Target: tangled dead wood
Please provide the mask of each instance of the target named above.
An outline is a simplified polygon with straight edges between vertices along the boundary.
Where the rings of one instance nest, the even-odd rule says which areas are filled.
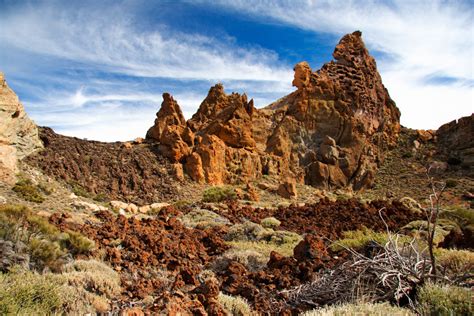
[[[345,247],[352,255],[352,259],[333,270],[322,275],[316,280],[293,289],[282,292],[288,299],[288,303],[292,305],[307,305],[315,307],[332,304],[350,302],[362,299],[369,302],[390,301],[399,303],[403,301],[414,308],[413,296],[415,288],[424,282],[426,278],[433,277],[431,261],[426,246],[414,238],[408,242],[398,234],[391,233],[387,228],[388,241],[383,245],[373,242],[371,255],[365,255]],[[378,212],[385,223],[381,214],[383,209]]]

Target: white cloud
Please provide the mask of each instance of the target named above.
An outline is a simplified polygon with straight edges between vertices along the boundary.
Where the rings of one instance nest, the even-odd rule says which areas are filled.
[[[472,87],[474,80],[474,10],[471,3],[458,1],[350,1],[346,0],[336,1],[256,1],[236,0],[234,1],[220,1],[220,6],[242,13],[250,13],[260,20],[265,18],[282,23],[317,32],[324,32],[342,35],[358,29],[362,31],[364,39],[370,49],[382,52],[385,56],[377,61],[384,82],[402,112],[402,124],[415,128],[437,128],[441,124],[462,116],[471,114],[474,110],[474,93]],[[456,79],[444,85],[434,84],[427,79],[433,76]]]
[[[145,135],[146,130],[151,126],[162,99],[161,92],[171,92],[181,105],[185,117],[190,118],[204,98],[209,87],[219,81],[225,83],[227,91],[246,91],[251,98],[252,92],[264,93],[258,99],[259,104],[280,96],[291,90],[292,71],[290,66],[282,64],[274,52],[257,47],[238,47],[232,38],[225,37],[214,38],[196,34],[187,34],[154,24],[144,30],[139,28],[141,15],[137,15],[130,3],[125,1],[112,1],[107,4],[90,2],[83,6],[76,3],[66,4],[60,1],[37,1],[22,3],[0,11],[0,66],[5,67],[14,74],[13,86],[27,92],[27,96],[19,95],[29,113],[38,124],[55,127],[58,132],[68,135],[106,141],[126,140]],[[175,91],[162,87],[158,83],[150,83],[150,77],[183,81]],[[207,87],[202,89],[203,81]],[[7,79],[11,77],[7,71]]]
[[[145,31],[136,30],[134,21],[124,5],[112,5],[105,11],[101,7],[72,8],[56,3],[55,5],[45,4],[23,6],[0,15],[0,40],[3,47],[11,46],[34,53],[48,55],[85,63],[107,71],[143,77],[161,77],[179,79],[223,80],[227,79],[242,80],[276,81],[287,80],[292,76],[290,69],[279,65],[278,58],[273,52],[255,47],[237,47],[228,39],[217,39],[195,34],[186,34],[157,26],[153,29]]]

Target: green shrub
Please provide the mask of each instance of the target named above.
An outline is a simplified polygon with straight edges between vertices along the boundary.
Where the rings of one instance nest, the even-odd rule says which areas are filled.
[[[106,194],[102,193],[98,193],[100,194],[95,195],[93,199],[94,201],[101,202],[108,202],[109,199]]]
[[[28,216],[27,220],[30,226],[29,229],[34,232],[36,233],[40,233],[45,236],[47,236],[52,239],[56,239],[60,233],[61,233],[57,227],[49,223],[48,220],[43,217],[38,216],[34,215],[29,215],[31,216]]]
[[[453,286],[441,286],[431,283],[427,283],[419,289],[417,295],[420,308],[421,314],[426,315],[472,315],[473,311],[472,304],[472,294],[470,289]]]
[[[458,183],[457,180],[453,179],[447,179],[445,183],[447,189],[448,188],[452,188],[456,187]]]
[[[31,238],[29,241],[28,246],[31,262],[36,269],[41,270],[48,267],[54,270],[58,269],[63,262],[62,257],[66,254],[61,248],[58,242],[53,241],[45,239],[35,238]]]
[[[440,212],[439,217],[442,219],[447,219],[456,222],[460,227],[464,229],[468,226],[470,225],[474,225],[474,210],[465,208],[463,207],[453,207],[453,208]]]
[[[12,189],[15,192],[21,197],[26,200],[32,202],[38,203],[42,203],[45,199],[40,189],[31,182],[31,180],[19,180]]]
[[[336,316],[371,315],[379,315],[402,316],[408,316],[415,315],[413,312],[407,309],[394,306],[387,303],[346,303],[348,304],[338,305],[313,310],[304,313],[300,316]]]
[[[49,275],[40,275],[30,272],[20,272],[16,273],[0,274],[0,314],[5,315],[44,315],[61,314],[63,303],[62,290],[62,283]]]
[[[389,238],[387,232],[375,232],[372,230],[364,227],[360,230],[354,231],[349,231],[343,232],[343,238],[336,241],[331,244],[330,247],[333,251],[339,251],[347,248],[357,250],[363,249],[365,247],[371,242],[375,242],[383,246],[388,242]],[[411,237],[402,235],[398,235],[398,242],[401,243],[409,242],[413,239]]]
[[[254,314],[248,303],[245,299],[238,296],[232,296],[221,293],[219,293],[218,300],[219,302],[230,315],[235,316],[246,316]]]
[[[447,236],[454,232],[457,235],[462,235],[462,231],[457,223],[453,221],[446,219],[439,219],[435,228],[434,238],[433,241],[435,245],[437,245],[443,242]],[[402,228],[402,232],[403,231],[410,235],[414,237],[424,239],[422,240],[427,240],[427,228],[428,222],[423,220],[417,220],[409,223]]]
[[[274,217],[268,217],[261,220],[261,225],[265,228],[270,228],[274,229],[278,228],[281,224],[281,222],[277,219]]]
[[[90,198],[92,194],[85,190],[85,188],[79,184],[75,182],[71,182],[70,184],[72,192],[77,196],[88,198]]]
[[[27,207],[11,205],[0,206],[0,238],[12,241],[15,243],[19,241],[23,243],[27,246],[23,251],[29,255],[31,267],[36,269],[41,270],[47,267],[51,269],[56,270],[63,264],[65,255],[69,252],[75,255],[88,253],[94,248],[95,243],[78,232],[68,231],[62,234],[59,229],[50,223],[44,218],[33,214]]]
[[[86,237],[80,233],[68,230],[67,232],[66,232],[68,236],[67,239],[67,246],[71,253],[76,254],[84,254],[89,252],[94,249],[95,245],[95,242]]]
[[[435,253],[438,264],[442,266],[448,275],[461,275],[468,271],[474,271],[474,252],[467,250],[460,250],[437,248],[439,249],[435,249]]]
[[[204,202],[220,202],[228,200],[235,200],[236,198],[236,194],[233,188],[224,186],[214,186],[208,188],[204,190],[202,200]]]
[[[261,225],[248,221],[241,224],[237,224],[231,227],[224,238],[231,247],[237,250],[245,251],[246,250],[253,250],[261,253],[268,257],[271,251],[275,251],[285,256],[292,256],[294,247],[302,240],[302,237],[296,233],[287,231],[276,231],[272,229],[262,227]]]
[[[191,201],[185,200],[179,200],[177,201],[172,204],[175,208],[180,209],[186,207],[187,207],[193,204]]]
[[[219,226],[229,225],[230,223],[228,219],[217,214],[213,212],[203,209],[196,209],[184,215],[182,219],[184,226],[195,228],[202,229]]]
[[[18,205],[0,205],[0,238],[5,240],[16,241],[21,239],[24,232],[22,228],[26,225],[27,221],[27,217],[32,213],[27,207]]]

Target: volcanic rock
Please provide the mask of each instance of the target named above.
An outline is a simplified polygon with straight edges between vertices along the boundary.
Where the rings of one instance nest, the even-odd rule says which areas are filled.
[[[186,125],[186,121],[179,106],[172,96],[164,92],[163,97],[164,100],[158,113],[155,121],[155,125],[148,130],[146,137],[160,142],[160,149],[162,153],[173,161],[178,161],[183,157],[190,154],[190,146],[193,146],[194,136],[190,129]]]
[[[296,184],[294,180],[288,179],[279,185],[277,193],[279,194],[279,195],[287,199],[290,199],[298,197],[297,196]]]
[[[399,121],[400,113],[384,86],[377,70],[374,58],[370,56],[362,40],[360,31],[343,37],[333,52],[334,60],[324,65],[320,70],[313,72],[307,62],[296,64],[293,84],[297,90],[263,109],[256,109],[252,100],[248,101],[247,96],[236,93],[226,94],[221,83],[211,88],[207,96],[191,119],[186,122],[178,105],[169,94],[164,94],[164,100],[154,125],[146,135],[149,140],[157,141],[163,154],[174,161],[182,162],[185,171],[193,180],[212,184],[239,183],[259,179],[265,175],[276,177],[290,177],[298,182],[329,189],[350,186],[358,190],[373,185],[375,172],[383,159],[383,151],[396,143],[400,127]]]
[[[471,168],[474,166],[474,114],[471,114],[471,116],[467,116],[443,125],[436,131],[438,151],[443,154],[448,158],[448,163],[455,164],[459,164],[464,167]]]
[[[112,200],[120,200],[128,203],[132,202],[141,205],[178,197],[176,178],[171,174],[171,165],[168,159],[159,154],[156,146],[149,144],[136,145],[129,149],[123,147],[120,142],[112,143],[106,143],[79,139],[56,134],[49,128],[39,128],[40,136],[45,148],[37,153],[26,157],[25,161],[35,167],[41,168],[44,173],[61,180],[74,187],[81,187],[93,197],[100,194],[106,196]]]
[[[17,161],[43,147],[38,135],[38,131],[37,127],[32,120],[30,120],[25,111],[23,106],[20,102],[17,95],[12,91],[5,81],[4,74],[0,72],[0,181],[11,184],[15,183],[15,174],[18,172]]]

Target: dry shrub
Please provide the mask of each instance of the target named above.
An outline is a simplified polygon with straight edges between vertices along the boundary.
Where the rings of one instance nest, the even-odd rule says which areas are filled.
[[[233,316],[246,316],[253,315],[254,313],[245,299],[238,296],[234,296],[228,295],[221,293],[219,293],[218,300],[219,302],[228,313]]]
[[[254,250],[248,249],[244,250],[240,249],[230,249],[220,256],[215,259],[212,266],[213,270],[220,272],[224,271],[230,262],[235,261],[240,263],[244,266],[251,271],[257,271],[263,269],[266,265],[268,261],[268,256]]]
[[[470,289],[446,285],[442,286],[431,283],[427,283],[418,290],[418,294],[419,310],[422,315],[472,315],[474,311],[472,301],[472,290]]]
[[[370,257],[365,256],[350,249],[352,258],[333,270],[326,272],[317,279],[313,281],[293,289],[285,291],[288,298],[288,302],[293,305],[308,304],[316,307],[333,304],[342,304],[363,299],[370,303],[382,301],[393,301],[398,302],[403,299],[408,300],[411,306],[415,306],[412,299],[416,289],[431,272],[431,264],[425,253],[425,249],[420,250],[418,245],[414,239],[409,243],[404,243],[399,235],[388,234],[389,239],[385,245],[378,245],[379,249]]]
[[[445,241],[446,237],[451,234],[462,235],[462,231],[457,223],[453,221],[446,219],[439,219],[435,228],[433,242],[435,246]],[[406,233],[414,237],[424,240],[428,240],[428,222],[423,220],[417,220],[411,222],[404,226],[401,230]]]
[[[121,293],[120,278],[118,274],[112,268],[101,262],[94,260],[77,260],[69,264],[68,264],[63,267],[63,276],[68,284],[75,287],[81,287],[87,291],[96,294],[100,296],[104,296],[110,299],[116,297]]]
[[[208,188],[204,190],[202,200],[204,202],[221,202],[229,200],[234,200],[237,198],[235,190],[233,188],[225,186],[214,186]]]
[[[6,274],[0,274],[0,314],[5,315],[15,314],[20,315],[41,315],[70,314],[79,315],[98,312],[105,312],[110,308],[109,300],[118,297],[121,291],[119,278],[116,272],[104,264],[93,260],[89,261],[80,260],[64,266],[67,272],[60,274],[47,273],[41,274],[15,268]]]
[[[269,228],[274,229],[278,228],[281,224],[281,221],[280,221],[274,217],[268,217],[261,220],[261,225],[265,228]]]
[[[355,303],[353,304],[346,304],[327,307],[321,309],[317,309],[303,313],[301,316],[346,316],[361,315],[359,316],[368,315],[377,315],[404,316],[408,316],[415,315],[412,311],[385,303]]]
[[[184,215],[182,219],[184,225],[188,227],[203,229],[215,227],[220,226],[228,225],[230,224],[229,220],[211,211],[206,210],[202,209],[196,209]]]
[[[467,250],[444,249],[440,248],[435,250],[435,254],[437,259],[437,263],[439,264],[444,275],[453,281],[453,283],[459,284],[463,284],[468,281],[474,277],[474,252]]]
[[[354,231],[349,231],[343,232],[343,238],[338,240],[334,242],[330,245],[331,250],[338,251],[349,248],[355,250],[359,250],[364,248],[372,242],[376,242],[380,245],[386,244],[389,239],[388,233],[384,232],[375,232],[372,230],[365,227],[360,230]],[[405,236],[399,236],[402,240],[400,241],[409,242],[412,238]]]
[[[240,251],[251,250],[256,251],[264,255],[268,258],[271,252],[275,251],[285,256],[292,256],[294,247],[302,240],[302,237],[296,233],[287,231],[276,231],[252,222],[248,221],[241,224],[237,224],[231,227],[225,237],[225,239],[230,246],[235,249]]]

